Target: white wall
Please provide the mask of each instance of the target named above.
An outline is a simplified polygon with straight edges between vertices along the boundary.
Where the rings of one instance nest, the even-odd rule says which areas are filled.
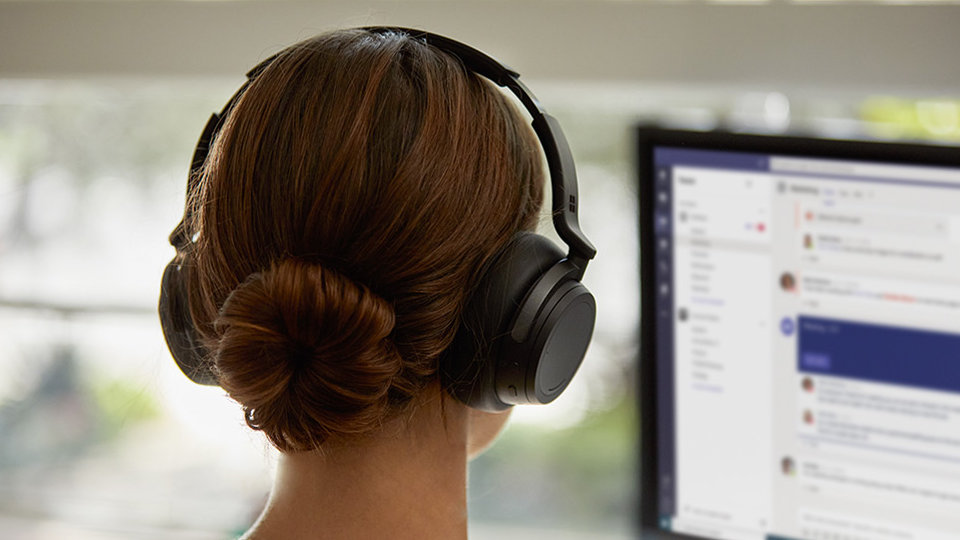
[[[956,94],[960,84],[960,5],[904,6],[874,4],[834,5],[713,5],[701,3],[668,4],[639,1],[569,0],[446,0],[305,2],[252,0],[244,1],[0,1],[0,78],[33,78],[113,75],[239,75],[256,60],[298,39],[335,27],[374,24],[416,25],[469,42],[508,61],[528,78],[540,79],[776,86],[785,89],[825,89]]]

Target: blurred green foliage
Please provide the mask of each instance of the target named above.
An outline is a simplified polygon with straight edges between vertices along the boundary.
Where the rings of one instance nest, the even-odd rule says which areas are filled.
[[[861,117],[865,124],[865,128],[871,135],[883,138],[927,140],[953,142],[960,141],[960,100],[952,99],[911,99],[886,96],[877,96],[865,99],[860,109]]]
[[[97,407],[100,433],[101,437],[108,439],[120,434],[122,430],[140,422],[153,419],[160,415],[160,409],[153,396],[141,387],[122,379],[115,379],[94,382],[91,389],[94,401]]]

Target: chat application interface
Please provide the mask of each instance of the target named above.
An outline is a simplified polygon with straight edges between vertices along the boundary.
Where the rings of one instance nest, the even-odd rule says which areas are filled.
[[[783,540],[941,540],[960,538],[960,169],[662,147],[654,151],[655,302],[657,323],[659,510],[661,528],[704,538]]]

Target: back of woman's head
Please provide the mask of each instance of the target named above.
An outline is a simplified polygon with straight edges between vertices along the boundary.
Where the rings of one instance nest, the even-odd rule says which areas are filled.
[[[500,91],[464,68],[457,59],[404,34],[350,30],[319,36],[288,48],[266,67],[238,100],[215,141],[195,193],[190,194],[196,221],[188,226],[199,235],[190,259],[189,299],[192,318],[209,351],[222,387],[243,406],[249,426],[262,430],[279,449],[289,451],[314,449],[328,439],[371,432],[437,377],[439,357],[455,337],[465,301],[485,265],[518,230],[534,227],[543,196],[539,148],[531,131]]]

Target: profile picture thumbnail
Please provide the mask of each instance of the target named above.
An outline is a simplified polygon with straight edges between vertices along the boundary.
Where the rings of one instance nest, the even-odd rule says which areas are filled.
[[[781,470],[783,475],[788,476],[795,476],[795,464],[794,459],[788,456],[784,456],[781,461]]]
[[[802,388],[805,392],[812,393],[815,389],[814,381],[811,377],[807,376],[803,378],[803,379],[801,384]]]
[[[790,272],[785,272],[781,274],[779,282],[782,290],[788,292],[794,292],[796,289],[796,279],[794,275]]]

